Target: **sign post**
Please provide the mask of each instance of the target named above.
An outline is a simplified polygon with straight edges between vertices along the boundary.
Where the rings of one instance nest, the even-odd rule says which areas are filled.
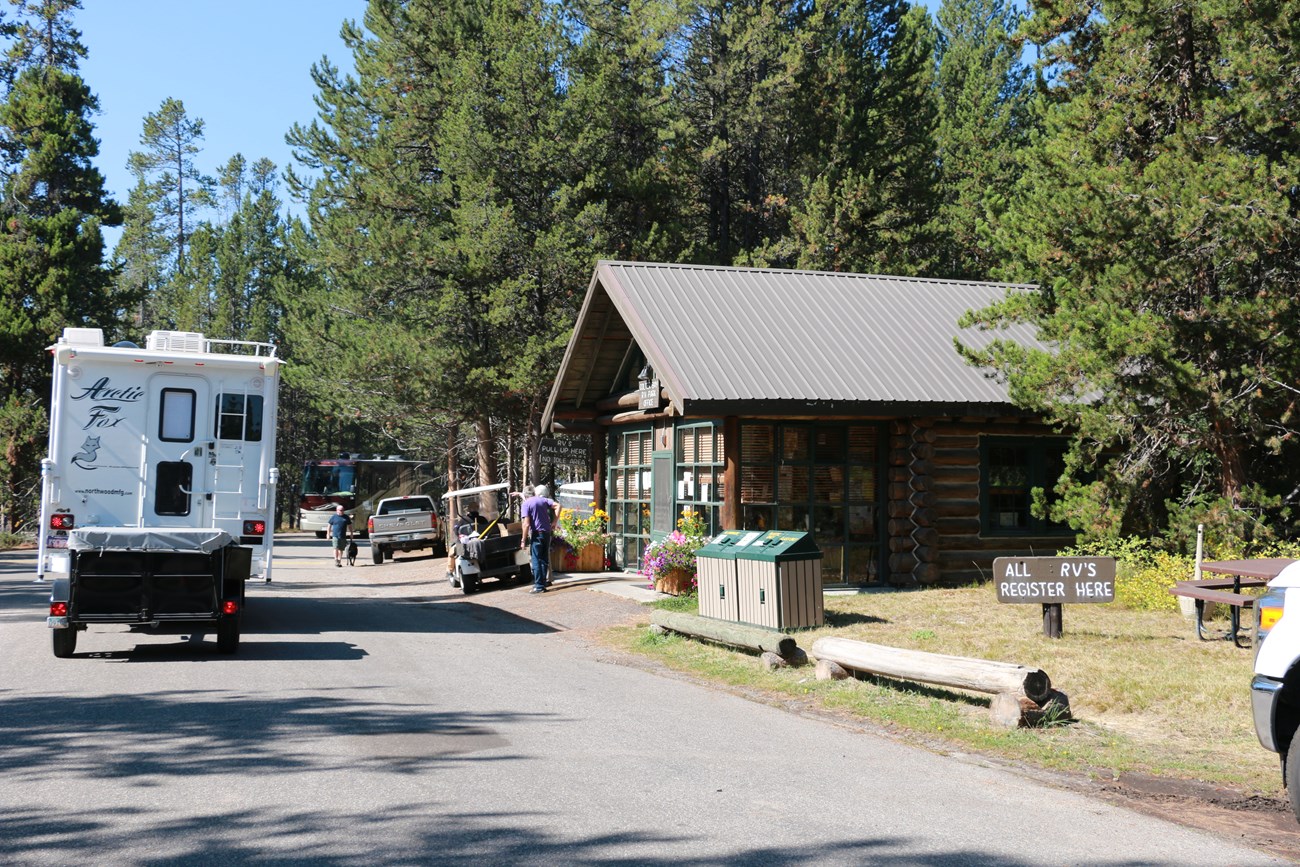
[[[1060,638],[1063,633],[1063,603],[1106,603],[1114,601],[1116,568],[1114,557],[999,557],[994,560],[994,585],[999,602],[1017,604],[1041,604],[1043,608],[1043,633],[1048,638]]]

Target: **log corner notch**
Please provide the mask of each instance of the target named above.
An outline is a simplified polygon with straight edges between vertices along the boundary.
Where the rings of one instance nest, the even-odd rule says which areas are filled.
[[[819,662],[826,661],[849,670],[942,686],[991,694],[990,719],[995,725],[1012,728],[1061,724],[1071,719],[1068,696],[1052,688],[1050,677],[1041,670],[1013,664],[894,648],[841,638],[820,638],[813,644],[812,654]]]
[[[770,654],[780,659],[785,665],[770,658],[763,659],[765,666],[770,668],[807,664],[807,654],[799,648],[792,637],[760,627],[736,622],[718,620],[686,613],[657,609],[651,613],[652,627],[735,647],[745,648],[763,655]]]

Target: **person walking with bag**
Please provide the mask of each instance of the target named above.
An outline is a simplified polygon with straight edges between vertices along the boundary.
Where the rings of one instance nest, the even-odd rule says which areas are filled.
[[[352,519],[346,515],[343,505],[338,505],[333,516],[328,521],[330,535],[337,567],[341,567],[344,552],[352,536]]]
[[[521,507],[523,535],[521,541],[521,548],[531,544],[530,555],[534,583],[530,593],[543,593],[551,582],[549,556],[553,530],[559,511],[559,504],[549,498],[549,488],[545,485],[538,485],[534,496],[528,497]]]

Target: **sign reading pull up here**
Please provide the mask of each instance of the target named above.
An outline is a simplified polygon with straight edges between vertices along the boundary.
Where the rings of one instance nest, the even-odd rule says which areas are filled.
[[[1116,567],[1114,557],[1001,557],[994,560],[994,583],[998,601],[1005,603],[1036,603],[1047,604],[1106,603],[1114,601]]]

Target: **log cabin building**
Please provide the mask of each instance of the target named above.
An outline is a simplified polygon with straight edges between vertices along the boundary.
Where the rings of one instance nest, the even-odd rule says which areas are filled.
[[[1031,489],[1050,489],[1060,471],[1065,442],[1034,416],[1010,404],[1006,386],[962,361],[953,339],[977,346],[989,335],[957,327],[961,314],[1032,286],[819,272],[603,261],[596,268],[544,412],[543,431],[589,437],[597,503],[609,512],[614,562],[622,569],[636,569],[645,545],[671,531],[684,508],[702,511],[709,529],[792,529],[810,531],[823,552],[823,580],[833,585],[961,584],[988,577],[996,556],[1052,553],[1074,540],[1069,530],[1031,515]],[[998,333],[1023,343],[1039,345],[1031,328],[1018,326]]]

